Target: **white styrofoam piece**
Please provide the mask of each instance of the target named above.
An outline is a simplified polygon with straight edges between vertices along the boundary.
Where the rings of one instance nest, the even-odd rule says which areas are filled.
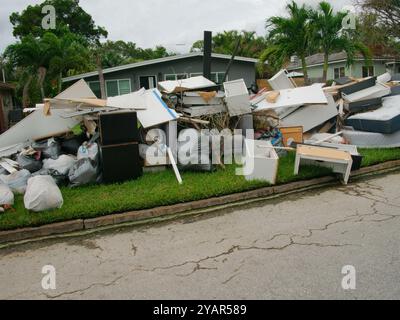
[[[328,104],[314,105],[307,105],[299,108],[295,111],[291,113],[283,119],[281,125],[286,127],[295,126],[303,126],[304,133],[320,125],[338,115],[338,111],[336,107],[336,104],[331,94],[327,94],[326,97]]]
[[[262,102],[256,103],[257,110],[283,108],[300,106],[308,104],[327,104],[328,102],[327,98],[322,88],[318,86],[308,86],[304,87],[300,87],[291,89],[280,90],[280,94],[275,103],[271,103],[265,100],[269,92],[264,93],[264,99],[256,98]]]
[[[107,100],[107,106],[110,107],[115,107],[125,109],[141,109],[143,110],[147,108],[146,103],[146,90],[143,88],[138,91],[118,96],[110,97]]]
[[[193,77],[185,79],[170,81],[163,81],[158,83],[159,86],[163,92],[169,93],[173,93],[190,90],[194,90],[217,86],[214,82],[213,82],[202,76],[197,76],[199,77]]]
[[[354,102],[361,101],[374,98],[379,98],[390,94],[391,93],[391,89],[385,85],[381,83],[377,83],[375,86],[364,89],[353,93],[348,95],[344,94],[343,95],[344,100],[347,102]]]
[[[283,69],[284,70],[281,70],[277,73],[270,79],[269,78],[268,82],[273,90],[277,90],[290,89],[295,88],[295,86],[291,80],[288,77],[287,71]]]
[[[279,158],[275,150],[272,145],[269,141],[255,140],[245,139],[245,148],[246,152],[244,162],[243,172],[245,176],[246,180],[264,180],[272,184],[275,184],[277,175],[279,162]]]
[[[400,114],[400,96],[399,95],[395,96],[392,96],[382,99],[382,107],[373,111],[371,111],[354,115],[348,118],[350,120],[354,119],[361,120],[377,120],[384,121],[392,119]]]
[[[161,98],[161,93],[156,89],[145,90],[144,97],[145,95],[146,110],[137,110],[137,116],[139,121],[145,129],[146,128],[151,127],[171,121],[178,119],[179,115],[174,110],[169,108]]]
[[[233,80],[235,81],[224,82],[225,96],[225,100],[227,105],[228,111],[230,116],[236,116],[251,113],[250,103],[250,99],[246,85],[243,79]]]

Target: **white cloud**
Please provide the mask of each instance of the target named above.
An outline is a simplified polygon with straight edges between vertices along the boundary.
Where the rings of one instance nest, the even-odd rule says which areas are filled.
[[[285,2],[281,0],[171,0],[149,0],[143,1],[133,0],[81,0],[80,4],[86,11],[92,15],[97,25],[105,27],[109,32],[109,39],[131,41],[143,47],[153,47],[159,44],[164,46],[173,51],[184,52],[189,50],[193,42],[202,38],[204,29],[216,32],[232,29],[245,29],[263,35],[265,22],[271,16],[283,13]],[[42,3],[42,0],[3,0],[0,16],[0,51],[15,40],[12,35],[12,26],[9,22],[8,16],[15,11],[20,11],[30,4]],[[331,2],[337,10],[347,4],[351,4],[353,0],[336,0]],[[298,3],[306,3],[315,5],[320,0],[299,0]],[[186,44],[183,46],[177,44]]]

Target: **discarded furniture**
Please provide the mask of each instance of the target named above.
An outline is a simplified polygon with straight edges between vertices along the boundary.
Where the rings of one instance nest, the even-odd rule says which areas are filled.
[[[142,174],[143,171],[141,162],[139,156],[139,150],[137,141],[130,143],[115,145],[100,146],[100,157],[101,157],[103,181],[106,183],[118,183],[139,178]]]
[[[247,88],[245,83],[243,79],[238,80],[230,81],[223,84],[225,91],[225,100],[227,105],[228,111],[230,116],[236,116],[251,113],[249,96]]]
[[[299,144],[303,143],[303,127],[301,126],[295,126],[293,127],[281,127],[279,128],[282,134],[283,138],[283,143],[285,147],[290,147],[293,142]]]
[[[270,79],[268,81],[269,84],[273,90],[291,89],[296,87],[293,81],[288,77],[288,73],[287,70],[283,69],[284,70],[281,70],[277,73]]]
[[[105,145],[120,144],[138,141],[139,137],[138,132],[138,128],[137,113],[134,111],[130,111],[126,112],[122,111],[123,112],[115,112],[99,113],[99,120],[100,136],[101,144]]]
[[[393,148],[400,147],[400,130],[392,134],[385,134],[373,132],[369,132],[354,130],[350,127],[343,130],[343,136],[353,145],[364,148]]]
[[[382,99],[381,97],[379,98],[373,98],[371,99],[354,102],[349,102],[351,103],[345,102],[344,105],[344,109],[349,112],[351,113],[355,113],[368,111],[375,110],[382,106]]]
[[[327,142],[317,143],[316,146],[331,148],[344,151],[350,153],[351,156],[353,161],[352,170],[351,168],[352,171],[359,170],[361,167],[363,157],[358,151],[357,147],[353,145],[345,144],[331,143]],[[304,143],[313,145],[313,143],[307,141]]]
[[[353,93],[358,92],[365,89],[372,87],[374,87],[376,84],[377,77],[372,77],[363,80],[359,82],[355,82],[354,84],[344,87],[340,89],[340,93],[343,95],[349,95]]]
[[[185,92],[182,97],[182,103],[187,106],[200,105],[218,105],[222,104],[222,100],[225,96],[224,92],[220,91],[218,92],[210,92],[213,93],[211,96],[209,92]]]
[[[245,176],[246,180],[263,180],[268,182],[275,185],[277,175],[279,162],[279,158],[272,144],[268,141],[255,140],[245,139],[245,155],[243,172]]]
[[[375,98],[383,97],[388,95],[391,93],[391,89],[387,86],[383,84],[379,83],[378,82],[375,86],[369,87],[365,89],[349,94],[342,93],[342,96],[346,103],[347,102],[353,102],[370,99]]]
[[[190,78],[171,81],[163,81],[158,83],[159,87],[161,88],[162,92],[169,93],[179,93],[187,91],[192,91],[204,89],[216,89],[218,86],[213,82],[202,76],[195,77]]]
[[[351,155],[345,151],[336,150],[329,148],[311,146],[303,145],[298,145],[297,149],[294,174],[297,175],[301,164],[305,164],[321,166],[331,168],[333,172],[342,174],[343,178],[344,184],[347,184],[349,179],[353,162]]]
[[[391,134],[399,130],[400,130],[400,96],[392,96],[383,99],[382,103],[382,107],[374,111],[363,113],[357,114],[350,117],[346,120],[346,125],[351,126],[356,130],[374,132],[387,134]]]
[[[100,148],[100,154],[103,171],[103,181],[107,183],[115,183],[135,179],[141,176],[143,171],[141,161],[139,155],[138,132],[138,126],[136,112],[114,112],[110,113],[100,113],[99,116],[101,141]]]

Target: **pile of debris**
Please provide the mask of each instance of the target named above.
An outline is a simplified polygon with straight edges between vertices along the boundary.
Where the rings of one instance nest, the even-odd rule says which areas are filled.
[[[302,163],[328,167],[342,175],[346,184],[351,171],[360,168],[362,158],[357,150],[357,146],[367,147],[400,146],[400,87],[398,82],[391,81],[389,74],[363,79],[341,78],[329,88],[322,84],[299,87],[289,78],[286,70],[281,70],[269,82],[273,91],[261,90],[255,94],[250,94],[243,79],[225,82],[221,86],[201,76],[181,80],[159,82],[159,89],[141,90],[127,94],[99,100],[82,79],[54,98],[45,99],[44,103],[26,111],[31,113],[0,136],[0,205],[4,210],[13,205],[14,193],[24,194],[25,207],[35,212],[62,207],[63,201],[59,186],[75,187],[93,183],[117,183],[138,178],[145,171],[165,170],[168,166],[172,167],[179,183],[183,182],[180,174],[181,170],[212,171],[217,166],[224,166],[223,159],[238,152],[244,159],[243,173],[248,180],[259,179],[275,184],[278,168],[279,158],[286,155],[288,150],[296,150],[295,174]],[[211,143],[217,138],[221,138],[223,132],[239,131],[239,141],[233,140],[215,149]],[[178,157],[182,153],[190,153],[189,161],[184,162]],[[236,144],[240,145],[239,152],[235,148]]]

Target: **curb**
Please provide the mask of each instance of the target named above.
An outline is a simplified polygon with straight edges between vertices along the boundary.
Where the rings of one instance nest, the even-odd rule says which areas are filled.
[[[119,226],[127,223],[144,222],[156,218],[161,218],[166,216],[180,214],[201,209],[208,209],[229,204],[233,205],[240,202],[265,198],[271,196],[293,192],[298,192],[303,191],[308,188],[316,188],[322,185],[330,184],[337,181],[336,177],[330,176],[323,177],[276,186],[266,187],[250,191],[184,203],[142,210],[109,215],[90,219],[81,219],[51,224],[33,228],[26,228],[7,231],[0,231],[0,244],[20,241],[88,230],[92,230],[110,226]],[[357,171],[352,172],[351,177],[356,177],[379,173],[384,170],[400,168],[400,160],[395,160],[363,168]]]

